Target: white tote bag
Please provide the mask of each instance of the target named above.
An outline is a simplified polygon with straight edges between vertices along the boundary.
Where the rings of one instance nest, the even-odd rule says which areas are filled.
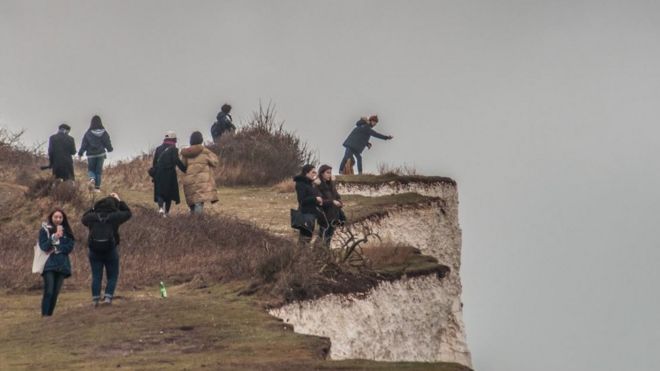
[[[38,241],[34,247],[34,256],[32,269],[32,273],[39,273],[39,274],[43,273],[43,270],[50,254],[43,251],[40,247]]]

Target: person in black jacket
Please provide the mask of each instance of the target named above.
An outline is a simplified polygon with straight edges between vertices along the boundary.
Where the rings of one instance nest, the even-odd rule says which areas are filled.
[[[230,114],[232,106],[228,104],[224,104],[221,109],[217,116],[216,121],[211,128],[211,133],[213,140],[216,144],[219,144],[219,141],[223,133],[230,131],[232,131],[236,129],[232,121],[232,117]]]
[[[107,278],[104,299],[104,304],[111,304],[118,279],[119,273],[119,262],[118,247],[120,243],[119,226],[130,219],[132,214],[127,204],[121,200],[115,192],[110,195],[96,202],[93,208],[85,213],[82,218],[82,224],[89,228],[90,233],[89,246],[92,243],[93,231],[99,229],[97,224],[101,223],[110,225],[112,229],[111,249],[105,252],[101,253],[94,251],[90,246],[89,253],[89,259],[92,276],[92,282],[91,286],[93,303],[95,307],[99,304],[103,273],[105,267]]]
[[[345,148],[345,154],[341,162],[339,172],[343,174],[345,165],[349,158],[352,158],[354,163],[357,163],[358,174],[362,174],[362,159],[361,154],[366,147],[371,148],[372,144],[368,141],[372,136],[379,139],[388,140],[393,139],[393,136],[384,135],[377,132],[373,129],[379,121],[378,116],[373,115],[368,118],[362,118],[357,122],[355,127],[344,142],[343,145]]]
[[[70,180],[74,180],[74,169],[72,156],[76,155],[76,148],[74,139],[69,134],[71,127],[65,123],[64,123],[58,127],[58,132],[49,138],[48,152],[49,166],[52,170],[54,177],[65,181]]]
[[[91,120],[90,126],[83,138],[80,150],[78,152],[78,156],[81,157],[86,153],[88,164],[88,173],[90,180],[90,185],[94,187],[95,192],[100,192],[103,164],[106,157],[106,151],[112,153],[113,149],[109,135],[105,129],[99,116],[95,115]]]
[[[332,178],[332,168],[328,165],[322,165],[318,171],[320,182],[317,187],[322,197],[322,208],[328,221],[327,226],[320,226],[319,235],[326,247],[329,247],[336,228],[344,223],[346,219],[343,209],[343,203]]]
[[[154,200],[158,205],[160,214],[164,217],[168,215],[173,201],[178,205],[180,202],[180,196],[176,166],[185,173],[186,169],[180,158],[177,146],[177,140],[176,134],[172,131],[168,131],[165,136],[164,142],[155,150],[152,167],[155,169],[154,179]]]
[[[314,218],[316,223],[317,221],[321,227],[327,227],[327,220],[321,208],[323,202],[320,191],[313,185],[317,177],[317,172],[314,166],[309,164],[302,167],[301,173],[293,178],[298,202],[298,210],[303,214],[308,217]],[[300,237],[299,241],[303,244],[311,242],[313,235],[313,230],[300,229]]]

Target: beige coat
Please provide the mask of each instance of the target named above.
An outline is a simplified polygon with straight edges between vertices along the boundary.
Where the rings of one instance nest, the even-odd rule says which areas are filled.
[[[202,145],[195,145],[181,150],[182,162],[187,168],[182,182],[183,184],[186,201],[188,205],[192,205],[204,202],[218,202],[218,197],[217,188],[214,175],[214,168],[218,167],[219,163],[218,156]]]

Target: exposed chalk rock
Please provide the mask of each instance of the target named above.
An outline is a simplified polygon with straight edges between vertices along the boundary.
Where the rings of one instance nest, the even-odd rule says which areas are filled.
[[[364,219],[350,226],[357,236],[365,226],[385,240],[416,247],[424,254],[432,256],[451,269],[449,275],[439,280],[435,275],[382,283],[364,295],[329,295],[316,300],[292,304],[272,310],[272,314],[293,325],[296,332],[329,337],[331,341],[331,359],[363,358],[384,361],[398,361],[455,362],[471,367],[471,356],[467,346],[462,313],[460,269],[461,261],[461,230],[458,223],[458,197],[456,185],[448,182],[399,184],[390,181],[379,186],[342,184],[340,192],[344,194],[360,194],[366,196],[381,196],[398,193],[413,192],[442,199],[416,207],[405,207],[389,210],[386,214]],[[338,247],[336,238],[333,247]]]

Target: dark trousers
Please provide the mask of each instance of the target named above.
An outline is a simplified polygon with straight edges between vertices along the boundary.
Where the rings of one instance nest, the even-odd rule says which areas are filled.
[[[89,178],[95,180],[95,188],[100,190],[101,183],[101,179],[103,170],[103,166],[105,158],[104,156],[99,156],[101,157],[96,157],[88,158],[88,172]]]
[[[344,156],[340,164],[339,173],[343,173],[346,163],[347,162],[349,158],[353,158],[354,163],[358,164],[357,165],[358,174],[362,174],[362,158],[361,154],[348,147],[344,147],[346,148]]]
[[[43,272],[44,286],[44,291],[42,301],[42,316],[52,316],[57,300],[60,291],[64,280],[64,274],[57,272],[51,271]]]
[[[99,254],[90,250],[89,257],[92,275],[92,282],[91,287],[93,300],[99,300],[101,291],[103,272],[104,268],[105,268],[107,280],[105,291],[105,297],[112,298],[117,284],[119,272],[119,258],[117,249],[116,248],[105,254]]]
[[[169,213],[171,207],[172,201],[173,200],[165,200],[163,197],[159,196],[157,198],[157,203],[159,208],[164,208],[165,212],[168,213]]]

